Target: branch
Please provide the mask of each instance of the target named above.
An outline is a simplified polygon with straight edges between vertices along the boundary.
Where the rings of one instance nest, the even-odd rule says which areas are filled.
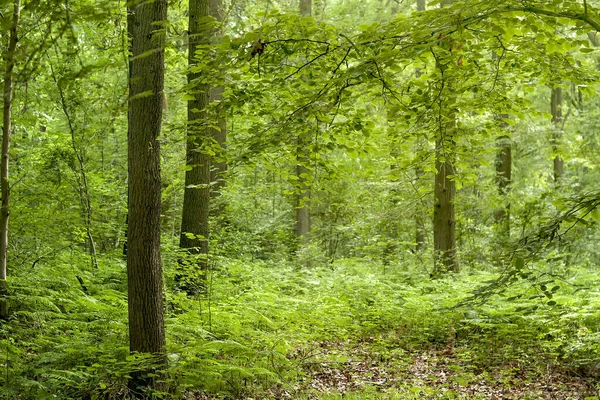
[[[584,13],[564,12],[560,12],[552,11],[541,8],[530,6],[520,7],[516,7],[508,6],[498,11],[503,12],[515,12],[513,11],[521,12],[530,13],[549,16],[559,18],[563,18],[585,22],[597,31],[600,32],[600,23],[592,18],[587,14],[587,5],[588,4],[584,3]]]

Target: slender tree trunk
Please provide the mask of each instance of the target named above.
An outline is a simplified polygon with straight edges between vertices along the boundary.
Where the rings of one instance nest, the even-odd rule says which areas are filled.
[[[300,8],[300,12],[301,16],[308,16],[312,15],[312,0],[300,0],[299,6]]]
[[[15,58],[16,46],[18,41],[17,30],[19,24],[21,7],[20,0],[14,0],[14,6],[13,17],[10,32],[8,48],[6,53],[5,62],[6,67],[4,77],[3,106],[2,154],[0,164],[0,185],[2,200],[0,211],[0,318],[5,319],[9,316],[8,303],[7,266],[8,240],[8,232],[10,208],[9,162],[9,156],[12,116],[13,90],[13,74],[15,63]]]
[[[415,217],[415,224],[416,228],[415,237],[415,241],[416,245],[415,250],[416,252],[420,252],[423,250],[426,238],[425,219],[422,213],[418,208]],[[423,171],[421,166],[418,163],[415,170],[415,177],[417,181],[421,180],[423,175]],[[417,11],[421,12],[426,10],[426,0],[417,0]],[[421,76],[422,72],[418,67],[415,74],[417,78]],[[417,147],[421,149],[423,144],[420,140]]]
[[[444,82],[447,100],[439,99],[438,136],[436,140],[436,171],[434,193],[435,197],[434,208],[434,258],[435,262],[434,275],[438,275],[445,272],[459,272],[456,244],[456,228],[455,203],[456,185],[452,177],[455,173],[454,162],[455,157],[456,114],[452,109],[454,102],[450,93],[451,89],[451,82]],[[441,6],[450,5],[454,0],[442,0]],[[437,65],[442,73],[442,65]]]
[[[208,267],[209,235],[209,218],[211,167],[211,158],[205,148],[211,144],[211,132],[207,125],[207,107],[209,103],[209,89],[207,85],[194,83],[200,77],[200,73],[194,72],[190,69],[187,76],[192,98],[188,102],[188,118],[186,152],[186,172],[180,243],[180,248],[187,250],[189,254],[201,254],[205,256],[198,265],[203,276]],[[195,65],[195,52],[199,46],[206,43],[209,35],[209,25],[206,18],[210,16],[210,7],[209,0],[189,0],[189,39],[188,62],[190,68]]]
[[[128,275],[128,300],[130,347],[131,352],[150,353],[156,356],[159,367],[166,366],[162,273],[160,243],[161,184],[160,167],[160,143],[158,139],[161,129],[163,104],[165,24],[167,20],[168,0],[130,1],[128,8],[128,31],[131,38],[132,57],[129,86],[128,135],[128,162],[129,182],[127,271]],[[143,390],[160,387],[157,380],[147,371],[134,374],[130,382],[130,388],[135,398],[148,398]]]
[[[451,176],[455,175],[455,169],[453,163],[455,146],[454,137],[456,133],[456,122],[454,112],[449,115],[439,117],[448,119],[440,122],[440,130],[436,145],[436,170],[434,196],[435,194],[434,217],[434,240],[435,276],[447,271],[458,272],[459,268],[456,253],[456,232],[455,209],[454,203],[455,199],[456,187],[454,180]],[[442,108],[442,112],[447,111]]]
[[[73,167],[73,171],[77,177],[77,191],[79,196],[82,209],[82,214],[85,221],[87,240],[87,249],[90,255],[91,267],[95,269],[98,268],[97,252],[92,230],[92,216],[93,212],[92,208],[86,169],[83,151],[77,142],[76,135],[76,131],[68,108],[67,103],[63,89],[55,75],[53,67],[51,66],[53,79],[57,87],[61,103],[61,107],[67,121],[71,137],[71,146],[76,156],[78,163],[78,169]]]
[[[564,162],[559,153],[559,143],[561,136],[563,120],[562,111],[562,89],[559,87],[554,87],[551,92],[551,105],[552,123],[554,128],[552,138],[552,149],[555,155],[553,162],[554,181],[558,184],[564,173]]]
[[[310,151],[309,149],[311,137],[310,132],[306,131],[302,131],[299,135],[297,140],[296,159],[297,157],[296,175],[298,179],[298,192],[295,197],[296,221],[296,235],[302,247],[309,243],[310,225],[310,205],[311,189],[309,179],[310,171],[307,167],[310,161]],[[300,0],[300,14],[304,17],[312,15],[312,0]]]
[[[216,153],[216,158],[212,160],[211,177],[211,199],[215,205],[212,210],[212,215],[218,217],[222,215],[225,209],[221,199],[219,199],[225,183],[225,177],[227,170],[227,165],[225,158],[227,123],[225,115],[225,111],[221,105],[217,106],[218,128],[210,128],[212,138],[217,143],[220,151]],[[223,23],[224,13],[223,0],[210,0],[210,15],[219,23]],[[210,88],[209,97],[209,102],[222,102],[223,87]],[[213,37],[213,42],[219,42],[222,34],[222,26],[218,31],[214,32]]]
[[[512,146],[509,136],[504,135],[499,137],[497,141],[498,147],[498,152],[496,156],[496,181],[499,195],[502,197],[503,205],[498,208],[495,213],[495,221],[499,228],[499,232],[502,238],[510,238],[510,204],[505,201],[508,194],[512,178]],[[500,122],[501,129],[507,129],[509,125],[505,122]],[[504,121],[509,116],[505,114],[499,116]]]

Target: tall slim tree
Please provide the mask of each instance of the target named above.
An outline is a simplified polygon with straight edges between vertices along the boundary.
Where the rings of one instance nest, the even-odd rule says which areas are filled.
[[[128,3],[128,31],[131,41],[128,112],[128,162],[129,184],[127,255],[130,352],[150,353],[157,356],[158,364],[166,364],[162,274],[160,243],[161,184],[160,165],[160,143],[158,139],[161,130],[164,88],[164,50],[168,0],[136,0]],[[143,390],[157,385],[156,380],[146,373],[135,373],[130,382],[130,387],[135,398],[145,398]]]
[[[552,140],[552,149],[554,153],[553,168],[554,181],[558,183],[564,174],[564,161],[559,153],[559,143],[561,135],[563,121],[562,110],[562,88],[558,87],[553,87],[551,91],[551,109],[553,129]]]
[[[0,184],[2,200],[0,211],[0,318],[8,318],[8,305],[7,263],[8,247],[8,233],[10,206],[9,165],[9,156],[12,116],[13,90],[13,75],[16,56],[15,56],[18,39],[17,33],[20,17],[21,4],[19,0],[14,1],[12,24],[11,22],[9,41],[5,56],[4,88],[3,93],[3,120],[2,143],[2,152],[0,164]]]
[[[297,138],[296,155],[297,159],[296,172],[298,184],[297,193],[295,197],[296,223],[296,235],[301,245],[307,245],[309,242],[310,226],[310,198],[311,194],[309,176],[310,171],[307,167],[310,159],[309,153],[310,135],[310,130],[302,129]],[[301,16],[305,17],[312,15],[312,0],[300,0],[299,6]]]
[[[452,70],[452,61],[444,60],[437,60],[437,67],[440,71],[442,88],[445,93],[438,100],[438,112],[437,121],[438,131],[436,137],[435,157],[436,171],[434,193],[434,245],[435,275],[448,271],[457,272],[459,268],[456,251],[456,230],[455,203],[456,185],[454,180],[455,170],[454,164],[457,130],[455,105],[451,89],[453,83]],[[443,0],[441,6],[450,5],[454,0]]]
[[[211,158],[205,147],[211,144],[211,131],[207,125],[207,111],[210,89],[206,84],[197,84],[201,74],[192,70],[196,63],[196,51],[200,45],[207,43],[210,26],[207,22],[210,12],[210,0],[189,0],[189,20],[188,33],[189,37],[188,60],[189,68],[187,78],[191,98],[188,102],[187,120],[186,165],[185,183],[180,244],[180,248],[185,249],[191,254],[200,254],[208,256],[209,246],[209,215],[211,172]],[[208,260],[205,258],[200,261],[200,271],[208,269]]]
[[[217,128],[210,128],[211,135],[214,141],[218,146],[218,151],[215,158],[211,161],[211,199],[216,200],[220,197],[221,192],[225,184],[225,175],[227,171],[227,164],[223,155],[226,145],[226,140],[227,122],[224,109],[219,104],[216,109],[218,121]],[[209,14],[215,19],[218,24],[219,29],[211,32],[213,42],[218,43],[223,32],[224,7],[223,0],[210,0],[210,5]],[[210,88],[209,97],[209,103],[221,102],[224,88],[221,86]],[[211,215],[218,216],[223,212],[223,206],[217,201],[212,201],[217,206],[212,208]]]
[[[508,194],[512,178],[512,146],[510,137],[505,134],[499,137],[497,141],[498,149],[495,162],[496,172],[496,182],[498,189],[498,194],[502,197],[503,203],[495,212],[495,221],[499,228],[499,233],[503,239],[510,237],[510,204],[505,202],[505,198]],[[505,114],[500,114],[500,128],[506,131],[509,125],[504,121],[509,117]]]
[[[457,272],[459,268],[456,256],[456,239],[455,202],[456,186],[453,175],[455,175],[454,158],[456,129],[456,116],[454,112],[448,109],[452,106],[441,101],[439,105],[441,109],[438,135],[436,141],[436,170],[434,194],[435,198],[434,207],[434,253],[436,274],[447,271]]]
[[[416,245],[415,250],[418,252],[422,251],[425,244],[426,235],[425,224],[425,218],[422,212],[421,213],[418,209],[415,215],[415,224],[416,228],[415,237],[415,241]],[[423,175],[423,168],[418,163],[415,169],[415,176],[417,181],[421,179]],[[421,12],[426,10],[426,0],[417,0],[417,11]],[[420,77],[422,73],[420,69],[416,69],[416,78]],[[422,142],[420,139],[418,146],[422,149]]]

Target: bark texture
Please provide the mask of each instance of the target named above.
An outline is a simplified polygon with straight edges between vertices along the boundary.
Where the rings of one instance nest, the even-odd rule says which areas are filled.
[[[12,116],[13,90],[13,75],[15,63],[15,57],[16,47],[18,40],[17,31],[20,18],[20,11],[21,7],[20,0],[15,0],[14,3],[13,15],[9,38],[9,42],[5,58],[5,65],[3,97],[3,120],[2,143],[2,152],[0,164],[0,186],[2,199],[2,203],[0,209],[0,318],[4,319],[9,316],[8,303],[7,265],[8,241],[8,232],[10,209],[9,161],[9,156]]]
[[[150,353],[156,355],[159,364],[166,364],[164,318],[163,311],[162,274],[160,244],[161,180],[160,171],[160,147],[158,139],[161,130],[164,81],[164,61],[165,25],[167,18],[167,0],[130,2],[128,9],[128,30],[131,37],[132,56],[130,65],[128,127],[128,161],[129,183],[127,272],[128,270],[128,300],[130,347],[131,352]],[[137,398],[146,398],[143,389],[154,387],[158,384],[144,372],[134,374],[130,382],[130,389]]]
[[[459,268],[456,256],[456,232],[455,209],[454,205],[456,190],[454,179],[450,177],[455,174],[455,169],[453,164],[453,160],[455,125],[454,115],[451,115],[451,122],[447,122],[436,143],[436,170],[434,196],[435,194],[434,217],[434,240],[435,274],[439,274],[447,271],[454,272],[458,272]]]
[[[442,76],[442,83],[446,92],[446,100],[439,99],[439,111],[438,120],[439,128],[436,143],[436,170],[434,194],[435,198],[434,205],[434,259],[435,263],[434,276],[446,272],[459,272],[459,266],[457,258],[456,239],[455,201],[456,187],[454,180],[451,176],[455,175],[454,158],[455,158],[456,113],[453,109],[455,102],[450,93],[452,84],[452,76],[447,80],[443,77],[448,75],[441,64],[437,64]],[[454,0],[442,0],[441,5],[444,6],[452,4]]]
[[[562,88],[556,87],[552,88],[551,97],[551,105],[552,123],[554,127],[552,138],[552,149],[555,155],[553,162],[554,181],[558,184],[564,173],[564,161],[558,152],[559,152],[559,143],[561,136],[563,120],[562,111]]]
[[[211,143],[211,133],[207,125],[207,107],[209,103],[209,88],[205,85],[194,84],[201,74],[190,70],[187,75],[191,98],[188,102],[188,118],[186,152],[186,172],[180,243],[180,248],[185,249],[191,254],[201,254],[208,255],[210,189],[211,175],[211,156],[203,149]],[[209,25],[206,21],[210,13],[210,0],[189,0],[189,40],[188,63],[191,68],[195,65],[195,54],[198,46],[205,44],[209,33]],[[206,270],[208,266],[207,257],[200,262],[200,270]]]
[[[210,128],[211,137],[218,146],[218,151],[213,159],[211,163],[211,199],[217,200],[211,212],[217,217],[223,214],[224,206],[219,198],[225,184],[225,177],[227,170],[227,164],[225,160],[225,156],[227,129],[227,123],[225,115],[225,111],[220,104],[223,96],[223,86],[211,88],[209,94],[209,103],[218,102],[219,104],[215,107],[218,119],[217,128]],[[220,25],[223,21],[224,15],[224,6],[222,0],[210,0],[209,13]],[[213,30],[212,35],[213,42],[218,43],[222,34],[222,26],[217,30]]]

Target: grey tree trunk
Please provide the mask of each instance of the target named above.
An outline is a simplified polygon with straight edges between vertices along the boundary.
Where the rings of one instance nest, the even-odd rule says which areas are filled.
[[[564,162],[559,153],[559,143],[561,136],[563,120],[562,111],[562,89],[559,87],[554,87],[551,92],[551,105],[552,123],[554,128],[552,138],[552,149],[555,155],[553,162],[553,167],[554,181],[558,184],[564,173]]]
[[[309,179],[310,170],[306,167],[310,161],[310,151],[309,149],[311,136],[309,131],[303,131],[298,135],[296,154],[297,159],[296,174],[298,178],[298,192],[295,197],[296,223],[296,235],[302,247],[309,243],[310,225],[310,203],[311,191]],[[312,15],[312,0],[300,0],[300,13],[303,17]]]
[[[506,202],[506,196],[508,195],[512,178],[512,146],[510,137],[506,135],[502,135],[497,139],[498,149],[495,165],[496,169],[496,183],[498,188],[498,192],[503,201],[503,205],[498,208],[495,213],[495,221],[499,229],[499,233],[502,239],[508,239],[510,236],[510,204]],[[503,129],[508,129],[508,124],[502,121],[499,126]],[[504,114],[499,117],[504,120],[509,116]]]
[[[217,218],[224,213],[224,205],[219,198],[225,184],[225,177],[227,170],[227,165],[225,158],[227,124],[225,112],[222,106],[216,106],[218,121],[218,129],[210,128],[212,138],[217,144],[220,151],[216,153],[216,157],[212,160],[211,177],[211,199],[216,201],[211,202],[215,205],[211,211]],[[223,0],[210,0],[210,15],[219,23],[223,22],[224,14]],[[223,93],[223,87],[210,88],[209,97],[209,102],[221,102]],[[222,33],[222,26],[211,35],[214,42],[218,42]]]
[[[150,353],[156,356],[158,364],[166,366],[162,271],[160,245],[161,181],[160,168],[160,145],[158,138],[161,131],[164,83],[164,50],[168,1],[164,0],[130,2],[128,6],[128,32],[131,38],[131,52],[128,111],[128,166],[129,182],[127,267],[128,277],[128,301],[130,348],[131,352]],[[147,374],[154,371],[146,371],[133,374],[129,387],[136,398],[147,398],[145,390],[159,387],[157,379]]]
[[[192,83],[200,77],[200,73],[189,71],[187,75],[191,98],[188,102],[188,117],[186,152],[186,171],[180,243],[180,248],[187,250],[189,254],[200,254],[205,256],[199,260],[200,280],[208,268],[209,234],[209,215],[211,171],[211,157],[204,149],[211,144],[211,131],[207,126],[207,107],[209,103],[209,86]],[[189,0],[189,39],[188,62],[189,68],[195,65],[195,53],[198,47],[207,42],[210,27],[206,20],[210,13],[210,5],[209,0]],[[188,275],[186,279],[194,281],[193,277]],[[202,282],[187,282],[191,284],[202,284]]]
[[[417,210],[415,217],[415,224],[416,228],[415,237],[415,244],[416,242],[415,251],[420,253],[424,248],[426,237],[425,223],[425,219],[422,213]],[[417,0],[417,11],[421,12],[426,10],[426,0]],[[415,177],[418,182],[421,178],[422,180],[423,172],[421,167],[418,163],[415,172]],[[422,73],[420,69],[416,69],[416,78],[420,77]],[[419,148],[422,148],[422,143],[419,143]]]
[[[15,63],[15,53],[18,40],[17,31],[20,19],[20,15],[21,5],[20,0],[15,0],[14,3],[12,23],[10,29],[9,41],[5,60],[6,66],[4,75],[3,108],[2,152],[0,164],[0,187],[2,199],[2,203],[0,209],[0,318],[5,319],[9,317],[8,300],[7,268],[8,238],[8,232],[10,208],[9,162],[9,156],[12,116],[13,90],[13,75]]]

